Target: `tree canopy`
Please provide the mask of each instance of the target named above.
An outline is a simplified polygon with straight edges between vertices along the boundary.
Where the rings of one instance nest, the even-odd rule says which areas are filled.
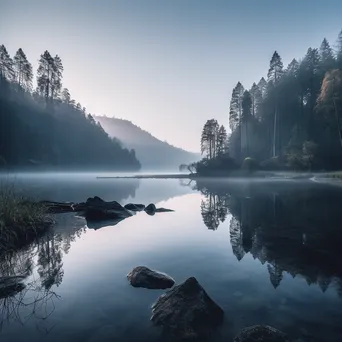
[[[23,50],[19,48],[12,60],[4,45],[0,45],[0,124],[1,129],[0,140],[0,158],[2,167],[25,168],[96,170],[140,170],[140,164],[135,155],[135,151],[124,148],[118,140],[110,138],[101,126],[81,104],[72,99],[70,92],[67,88],[63,88],[62,81],[64,68],[60,56],[52,57],[49,51],[43,52],[40,57],[36,76],[37,80],[37,88],[32,92],[33,75],[32,67]]]

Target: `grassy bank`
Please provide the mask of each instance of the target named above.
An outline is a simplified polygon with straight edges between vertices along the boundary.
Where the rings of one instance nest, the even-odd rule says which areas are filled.
[[[13,188],[1,186],[0,189],[0,253],[19,248],[29,243],[37,237],[42,234],[50,227],[53,222],[52,218],[47,213],[45,206],[39,203],[19,195],[15,192]]]

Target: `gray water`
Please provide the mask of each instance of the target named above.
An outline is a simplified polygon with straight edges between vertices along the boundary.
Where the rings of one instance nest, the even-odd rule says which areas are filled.
[[[160,213],[149,217],[144,211],[115,225],[94,230],[87,227],[85,221],[70,214],[60,215],[53,230],[37,242],[7,258],[0,261],[0,275],[19,273],[25,270],[28,275],[26,289],[14,297],[0,299],[1,324],[0,341],[61,341],[65,342],[88,341],[94,342],[119,341],[164,341],[161,331],[150,323],[151,305],[164,291],[132,288],[126,280],[126,275],[134,266],[143,265],[168,273],[179,283],[194,275],[208,293],[225,311],[225,319],[222,326],[217,330],[211,341],[231,341],[242,327],[257,324],[268,324],[284,331],[293,339],[308,341],[335,342],[342,340],[342,248],[341,189],[310,182],[246,180],[189,182],[185,180],[130,180],[98,180],[92,175],[50,175],[17,176],[14,183],[17,189],[34,197],[60,201],[84,201],[87,197],[97,195],[106,200],[116,200],[123,204],[130,202],[147,204],[153,201],[157,206],[175,209],[173,213]]]

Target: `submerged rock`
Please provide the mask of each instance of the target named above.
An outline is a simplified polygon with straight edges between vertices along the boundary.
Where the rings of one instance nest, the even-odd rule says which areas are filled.
[[[155,271],[143,266],[138,266],[133,269],[127,276],[127,278],[130,282],[132,286],[137,287],[141,287],[149,289],[164,289],[171,288],[175,284],[175,280],[166,274],[161,272]]]
[[[165,332],[170,333],[178,339],[187,340],[204,336],[208,334],[217,326],[222,322],[224,315],[224,311],[211,299],[203,288],[193,276],[181,284],[162,295],[152,307],[152,315],[151,319],[154,324],[158,326],[162,326]]]
[[[270,326],[264,325],[257,325],[249,327],[244,329],[235,337],[233,342],[287,342],[289,341],[287,337],[284,333],[277,329]]]
[[[124,208],[128,210],[135,211],[141,211],[145,209],[145,205],[143,204],[137,204],[129,203],[125,205]]]

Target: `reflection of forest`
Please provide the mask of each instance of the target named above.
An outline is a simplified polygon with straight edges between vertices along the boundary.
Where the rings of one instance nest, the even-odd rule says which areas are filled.
[[[24,278],[20,286],[16,286],[13,290],[0,297],[0,330],[5,322],[17,321],[22,324],[29,318],[33,317],[43,322],[54,310],[54,301],[58,296],[53,286],[58,287],[62,282],[64,273],[63,268],[63,255],[68,253],[72,244],[85,230],[84,222],[73,219],[73,224],[69,225],[68,233],[52,231],[25,248],[5,254],[1,254],[0,259],[0,278],[7,277],[21,276]],[[67,222],[72,223],[68,218]]]
[[[231,244],[235,256],[240,261],[247,252],[263,264],[267,263],[271,283],[276,289],[283,278],[283,272],[287,272],[293,276],[300,275],[304,277],[309,285],[314,283],[319,285],[323,292],[333,283],[342,297],[342,269],[339,264],[342,257],[342,218],[340,206],[342,202],[342,190],[308,182],[230,182],[205,182],[197,181],[196,188],[204,194],[205,198],[202,203],[201,208],[203,220],[209,229],[217,229],[222,218],[226,218],[228,212],[232,214],[229,225]]]

